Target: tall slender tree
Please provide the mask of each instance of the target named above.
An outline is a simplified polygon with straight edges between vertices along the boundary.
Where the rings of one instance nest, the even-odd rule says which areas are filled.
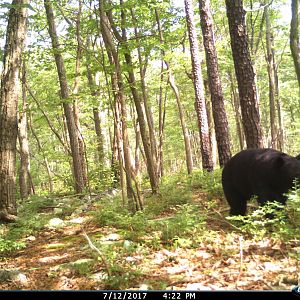
[[[162,55],[166,66],[168,71],[168,82],[170,85],[175,95],[176,100],[178,108],[180,122],[182,130],[185,148],[186,163],[187,169],[188,174],[191,174],[193,170],[193,166],[192,153],[190,137],[184,115],[184,110],[180,97],[179,90],[177,86],[175,81],[175,77],[171,69],[169,64],[164,57],[164,50],[162,50]],[[165,44],[164,43],[164,39],[162,27],[161,25],[159,13],[157,9],[155,9],[155,13],[157,25],[159,33],[160,41],[161,45]]]
[[[78,96],[77,96],[80,91],[81,86],[80,77],[80,70],[82,57],[83,47],[83,42],[81,36],[81,26],[82,4],[82,0],[78,0],[78,8],[76,21],[76,31],[77,49],[76,53],[75,74],[75,78],[72,93],[75,97],[73,104],[74,119],[75,121],[77,138],[78,142],[79,152],[79,156],[80,160],[83,179],[83,185],[88,187],[88,177],[87,170],[88,168],[86,159],[85,146],[84,140],[81,132],[82,132],[80,121],[80,116],[79,118],[80,112],[78,102]]]
[[[292,14],[290,30],[290,46],[296,72],[298,81],[299,89],[299,96],[300,94],[300,45],[299,41],[300,27],[300,16],[299,18],[300,12],[300,0],[292,0],[291,8]]]
[[[224,100],[219,70],[217,54],[214,41],[213,25],[213,21],[210,9],[210,0],[199,0],[200,16],[204,47],[205,48],[207,72],[211,97],[213,117],[214,121],[220,166],[224,166],[231,156],[229,136],[229,131],[227,117],[225,109]]]
[[[47,18],[49,35],[50,35],[58,74],[60,86],[60,94],[63,104],[64,114],[65,114],[68,132],[71,147],[73,166],[73,171],[75,182],[75,189],[77,193],[82,193],[84,189],[85,185],[84,180],[84,171],[82,167],[82,163],[84,159],[80,150],[79,145],[78,138],[78,134],[74,115],[74,111],[71,103],[69,103],[69,90],[63,56],[62,55],[56,28],[53,9],[51,0],[44,0],[44,4],[46,12]]]
[[[120,0],[121,12],[121,34],[118,32],[110,13],[109,16],[110,24],[113,30],[115,37],[123,47],[125,61],[126,63],[126,68],[128,71],[128,81],[134,102],[137,114],[140,130],[142,141],[146,159],[146,164],[151,186],[152,192],[155,193],[158,191],[158,180],[156,172],[157,168],[156,167],[155,154],[151,150],[155,151],[155,147],[151,148],[151,144],[149,134],[149,126],[146,121],[144,110],[145,107],[143,106],[141,98],[137,88],[137,84],[134,71],[134,65],[131,51],[128,42],[126,27],[126,17],[124,1]],[[151,127],[151,120],[150,122],[150,129]]]
[[[192,0],[185,0],[184,3],[185,3],[186,19],[188,31],[192,64],[193,79],[195,95],[195,107],[198,119],[198,124],[200,135],[201,147],[202,163],[203,169],[209,171],[213,171],[213,166],[212,153],[209,134],[209,130],[207,117],[207,113],[205,103],[204,90],[202,74],[199,53],[199,49],[193,13]]]
[[[29,146],[28,133],[27,110],[27,101],[26,78],[26,67],[25,60],[23,60],[22,73],[22,109],[19,113],[19,126],[18,135],[20,147],[20,172],[19,179],[20,191],[20,195],[23,200],[28,198],[31,191],[30,178],[30,157]]]
[[[164,125],[166,109],[165,110],[166,102],[163,98],[163,89],[165,74],[164,68],[165,60],[165,51],[162,46],[160,53],[161,58],[160,71],[160,82],[159,86],[158,105],[158,125],[159,129],[158,131],[159,139],[157,155],[157,173],[160,178],[163,177],[164,173],[163,157],[164,151],[163,153],[164,135]],[[164,43],[164,39],[163,32],[160,19],[160,16],[157,8],[155,8],[155,13],[158,31],[159,33],[160,44],[163,45]],[[166,97],[165,95],[165,99],[166,101]]]
[[[0,96],[0,221],[14,221],[17,213],[16,196],[16,144],[18,129],[17,111],[20,89],[20,74],[22,55],[24,48],[26,33],[26,26],[29,0],[13,0],[9,13],[3,61],[3,70],[1,79]]]
[[[274,54],[273,45],[273,35],[271,31],[271,23],[269,9],[268,4],[264,9],[265,18],[266,24],[266,57],[268,74],[269,84],[269,101],[270,117],[271,139],[271,147],[277,149],[277,141],[278,137],[277,126],[276,101],[277,103],[276,99],[275,74],[276,70]]]
[[[147,50],[145,56],[147,56],[143,59],[142,55],[141,34],[138,29],[138,21],[133,8],[130,9],[132,20],[134,26],[135,38],[137,42],[137,48],[139,65],[140,81],[141,82],[142,98],[144,105],[145,114],[147,122],[149,129],[149,137],[152,157],[153,163],[156,168],[156,176],[159,176],[157,170],[158,169],[157,162],[158,155],[157,152],[157,144],[156,140],[154,123],[153,116],[149,101],[149,97],[148,88],[146,82],[146,73],[148,62],[149,54]]]
[[[100,0],[99,1],[100,27],[105,46],[111,66],[111,81],[114,99],[115,131],[118,148],[118,153],[120,164],[121,181],[122,187],[124,182],[122,173],[124,168],[125,173],[128,202],[128,207],[130,211],[135,212],[136,210],[135,195],[133,187],[134,175],[132,169],[131,152],[128,135],[127,124],[127,116],[124,91],[124,85],[122,76],[121,65],[118,52],[115,46],[109,20],[105,11],[104,1]],[[124,194],[123,192],[123,204],[124,202]]]
[[[243,7],[243,0],[226,0],[226,6],[230,35],[232,52],[239,93],[242,114],[242,118],[246,141],[248,148],[259,148],[263,146],[263,141],[261,125],[255,80],[255,76],[250,56],[245,21],[245,11]]]
[[[243,150],[244,149],[246,145],[243,128],[242,127],[242,119],[240,109],[240,104],[239,97],[237,89],[235,85],[234,76],[230,71],[228,74],[230,85],[231,103],[235,116],[236,130],[239,142],[239,150]]]
[[[32,122],[32,116],[29,110],[29,127],[32,134],[32,135],[36,141],[38,152],[41,153],[41,154],[43,158],[43,163],[46,169],[48,177],[48,180],[49,192],[52,193],[54,192],[54,185],[53,178],[53,174],[51,170],[50,164],[47,157],[46,156],[40,140],[38,136],[33,127]]]

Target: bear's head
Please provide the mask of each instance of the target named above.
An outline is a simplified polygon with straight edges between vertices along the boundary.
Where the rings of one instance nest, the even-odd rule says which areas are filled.
[[[297,179],[299,184],[300,182],[300,155],[293,157],[283,153],[275,159],[275,166],[279,172],[280,176],[280,180],[283,182],[287,182],[290,184],[288,185],[293,185],[294,180]]]

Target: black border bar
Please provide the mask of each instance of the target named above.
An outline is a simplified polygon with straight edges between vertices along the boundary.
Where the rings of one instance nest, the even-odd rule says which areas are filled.
[[[190,291],[182,290],[150,291],[130,290],[126,291],[108,290],[106,291],[0,291],[0,300],[28,299],[33,300],[37,299],[41,300],[50,299],[70,299],[74,300],[78,299],[85,300],[93,299],[102,300],[191,300],[221,299],[223,300],[228,299],[232,300],[239,299],[250,299],[257,300],[261,299],[266,300],[273,299],[271,300],[278,299],[286,300],[293,299],[300,299],[300,294],[290,291],[198,291],[188,290]]]

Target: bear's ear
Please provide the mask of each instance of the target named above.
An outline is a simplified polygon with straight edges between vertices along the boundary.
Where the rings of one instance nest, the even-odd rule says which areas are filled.
[[[295,157],[297,160],[300,160],[300,154]]]
[[[284,157],[282,156],[278,156],[275,160],[275,166],[278,168],[280,168],[284,165],[285,161]]]

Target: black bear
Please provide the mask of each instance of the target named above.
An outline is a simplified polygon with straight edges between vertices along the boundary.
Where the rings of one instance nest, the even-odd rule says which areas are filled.
[[[293,183],[295,179],[300,180],[300,156],[293,157],[279,151],[271,149],[248,149],[240,152],[231,158],[226,164],[222,173],[222,183],[225,196],[230,207],[230,215],[246,215],[247,202],[251,197],[255,195],[259,204],[262,205],[268,201],[277,201],[282,204],[286,204],[286,198],[284,194],[293,187]]]

